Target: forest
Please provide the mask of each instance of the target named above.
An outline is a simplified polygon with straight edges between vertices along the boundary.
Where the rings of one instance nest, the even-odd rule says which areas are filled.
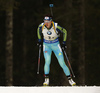
[[[39,24],[43,22],[44,15],[49,14],[51,14],[49,4],[53,4],[54,5],[52,9],[53,15],[53,21],[56,22],[67,30],[67,43],[66,41],[67,47],[66,52],[68,55],[69,60],[71,64],[73,71],[75,75],[74,81],[76,81],[77,85],[80,86],[100,86],[100,74],[99,76],[100,66],[100,34],[99,30],[100,24],[100,0],[0,0],[0,86],[42,86],[44,79],[44,64],[45,62],[43,54],[43,49],[41,53],[40,68],[40,74],[37,74],[38,62],[39,48],[37,45],[38,38],[37,37],[37,29]],[[53,52],[52,55],[50,69],[50,85],[53,86],[69,86],[67,78],[64,73],[57,60]],[[61,43],[63,38],[62,34],[61,34],[59,39]],[[66,59],[65,57],[65,61],[68,66],[68,63]]]

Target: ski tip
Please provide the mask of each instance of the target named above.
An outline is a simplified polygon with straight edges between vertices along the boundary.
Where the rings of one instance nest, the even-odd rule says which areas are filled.
[[[53,7],[53,4],[49,4],[50,7]]]

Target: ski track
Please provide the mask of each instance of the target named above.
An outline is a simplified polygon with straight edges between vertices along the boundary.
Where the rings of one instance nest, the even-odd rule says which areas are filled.
[[[43,86],[39,87],[41,86],[38,87],[34,86],[36,87],[31,86],[33,87],[17,87],[11,86],[13,87],[0,87],[0,93],[100,93],[100,87],[98,86],[83,86],[85,87],[81,86],[77,86],[69,87],[65,86],[64,88],[64,86],[58,87],[59,86],[55,87],[53,86],[49,86],[45,87]]]

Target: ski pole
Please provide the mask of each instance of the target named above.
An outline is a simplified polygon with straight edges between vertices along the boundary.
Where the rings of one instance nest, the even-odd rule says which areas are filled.
[[[53,4],[49,4],[51,13],[52,17],[53,15],[53,10],[52,12]]]
[[[41,45],[39,45],[39,52],[38,61],[38,65],[37,74],[39,74],[40,63],[40,59],[41,51]]]
[[[74,72],[73,71],[71,65],[67,56],[67,54],[64,49],[65,48],[62,48],[66,57],[67,61],[71,71],[74,78],[75,78]]]

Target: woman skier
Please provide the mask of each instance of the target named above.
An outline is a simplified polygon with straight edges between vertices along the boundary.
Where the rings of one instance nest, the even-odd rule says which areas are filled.
[[[44,71],[45,76],[45,80],[43,84],[44,86],[48,86],[49,84],[49,75],[50,69],[51,57],[52,51],[53,51],[58,60],[59,64],[62,68],[64,72],[68,79],[69,83],[71,86],[75,86],[77,84],[72,80],[71,75],[69,69],[65,63],[63,54],[59,41],[59,34],[62,33],[63,33],[63,37],[62,48],[65,49],[66,47],[66,41],[67,33],[66,29],[65,29],[62,27],[57,24],[59,23],[55,23],[52,19],[52,16],[50,15],[46,15],[44,18],[44,22],[39,25],[37,31],[38,40],[38,44],[40,47],[42,43],[41,39],[42,37],[41,37],[43,33],[43,50],[45,60]]]

